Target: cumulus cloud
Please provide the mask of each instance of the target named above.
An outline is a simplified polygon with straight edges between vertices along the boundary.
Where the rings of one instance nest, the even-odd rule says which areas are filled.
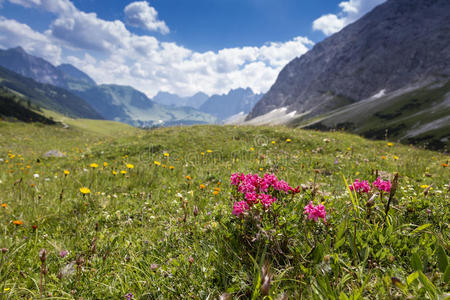
[[[53,44],[48,36],[35,31],[27,25],[20,23],[15,20],[10,19],[0,16],[0,47],[5,48],[10,48],[20,46],[29,53],[43,58],[55,64],[59,63],[61,59],[61,47]]]
[[[339,31],[344,27],[349,24],[355,21],[371,10],[376,6],[386,1],[387,0],[347,0],[349,1],[344,1],[339,4],[341,11],[337,14],[328,14],[324,15],[317,19],[313,23],[313,29],[318,31],[322,31],[327,36]]]
[[[147,1],[137,1],[133,2],[126,6],[124,10],[126,18],[126,22],[131,26],[138,27],[150,31],[158,31],[163,34],[169,33],[169,29],[165,22],[158,19],[158,14],[154,7],[150,6]]]
[[[132,86],[144,92],[151,97],[159,91],[166,91],[185,96],[201,91],[211,95],[225,93],[232,89],[242,87],[250,87],[256,92],[265,92],[270,88],[282,67],[294,58],[304,54],[314,43],[304,37],[296,37],[286,42],[270,42],[259,47],[244,47],[228,48],[217,51],[196,52],[172,42],[162,42],[153,36],[145,35],[137,35],[129,31],[121,20],[109,21],[101,19],[94,13],[88,13],[78,10],[69,0],[33,0],[33,7],[49,11],[55,14],[55,18],[44,34],[35,31],[26,25],[12,20],[17,28],[14,32],[10,27],[9,40],[14,40],[15,44],[27,45],[26,50],[34,50],[30,53],[49,59],[53,54],[57,59],[50,59],[53,63],[61,57],[60,61],[70,63],[82,70],[99,83],[111,83]],[[71,56],[61,56],[61,49],[70,49]],[[45,47],[52,49],[48,53],[38,52],[38,48],[46,49]],[[2,46],[13,46],[7,43],[5,37]],[[8,0],[18,3],[26,0]],[[78,56],[72,53],[85,53]]]

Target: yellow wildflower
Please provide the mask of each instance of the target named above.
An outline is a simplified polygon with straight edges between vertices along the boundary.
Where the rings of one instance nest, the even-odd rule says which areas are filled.
[[[387,146],[392,147],[393,145],[393,143],[389,142],[388,141]]]
[[[126,167],[129,169],[133,169],[134,167],[134,165],[132,164],[126,164]]]
[[[213,151],[208,149],[206,152],[208,153],[212,153]]]
[[[192,177],[188,175],[184,177],[187,179],[185,180],[191,180],[192,178]]]
[[[112,173],[114,176],[117,175],[117,171],[113,170]]]
[[[122,170],[121,169],[120,174],[124,175],[128,173],[126,172],[128,171]]]
[[[159,166],[162,164],[158,161],[154,161],[154,163],[155,165]]]
[[[215,195],[218,195],[219,193],[219,191],[213,191],[214,196]]]
[[[398,160],[400,158],[397,156],[393,156],[394,161],[395,160]]]
[[[86,194],[90,194],[91,192],[91,190],[90,189],[86,187],[82,187],[81,189],[80,187],[80,192],[85,195]]]
[[[288,138],[286,140],[287,143],[290,143],[292,140]]]
[[[388,158],[385,156],[381,156],[381,159],[386,160]]]
[[[169,153],[165,152],[163,155],[166,157],[169,157]]]
[[[107,162],[103,162],[103,167],[107,167],[108,165],[108,163]]]
[[[203,152],[199,153],[203,156],[206,154]]]
[[[174,166],[169,166],[169,169],[172,170],[174,169]]]
[[[273,141],[270,143],[275,144],[276,144],[276,141]]]
[[[64,175],[66,175],[66,176],[70,174],[70,171],[68,170],[64,170]]]
[[[202,184],[200,184],[200,189],[205,189],[206,187],[206,185]]]
[[[97,168],[98,166],[98,164],[96,163],[91,163],[90,166],[92,168]]]

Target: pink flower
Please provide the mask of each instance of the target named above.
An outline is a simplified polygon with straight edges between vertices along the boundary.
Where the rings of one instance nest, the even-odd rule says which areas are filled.
[[[391,188],[391,184],[390,180],[386,181],[380,179],[380,177],[378,177],[376,181],[373,182],[373,185],[378,188],[379,191],[383,191],[389,193]]]
[[[257,194],[253,192],[254,193],[247,193],[245,194],[245,198],[247,202],[248,205],[250,206],[254,204],[258,203],[258,194]]]
[[[368,193],[370,190],[370,186],[367,180],[362,180],[364,181],[359,182],[359,179],[356,179],[354,183],[351,185],[349,187],[352,192],[354,190],[359,193],[365,192],[363,193]]]
[[[259,202],[261,203],[264,208],[270,208],[273,202],[278,200],[273,196],[275,192],[283,192],[286,194],[295,194],[300,192],[299,187],[295,188],[290,187],[286,181],[280,180],[273,174],[264,174],[263,178],[257,174],[253,174],[233,173],[230,178],[231,184],[235,186],[237,191],[241,194],[244,201],[235,202],[233,208],[233,215],[240,216],[243,212]]]
[[[307,215],[309,220],[313,220],[313,218],[316,223],[319,218],[322,218],[325,223],[326,212],[325,207],[321,204],[314,206],[312,201],[310,201],[308,205],[304,207],[304,214]]]
[[[243,179],[244,174],[243,173],[239,174],[240,173],[235,173],[231,175],[231,184],[237,186],[238,186]]]
[[[245,201],[241,201],[239,202],[235,202],[234,205],[232,214],[237,215],[235,216],[240,216],[244,211],[250,209]]]
[[[257,198],[259,198],[262,205],[266,208],[270,207],[272,204],[272,203],[276,201],[276,198],[266,194],[262,194]]]

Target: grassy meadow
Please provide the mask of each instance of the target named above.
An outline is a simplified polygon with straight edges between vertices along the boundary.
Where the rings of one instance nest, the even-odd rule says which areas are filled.
[[[69,128],[34,124],[0,122],[0,299],[220,299],[427,299],[448,298],[450,273],[448,264],[449,242],[449,155],[383,141],[369,141],[354,135],[337,132],[327,133],[279,127],[198,126],[165,128],[146,131],[99,121],[70,121]],[[277,194],[277,201],[267,210],[259,203],[240,217],[232,214],[234,202],[242,200],[230,182],[230,175],[237,172],[275,175],[293,187],[299,186],[299,193]],[[391,192],[375,194],[374,188],[368,193],[353,193],[348,187],[355,179],[375,181],[378,177],[392,182]],[[326,207],[326,220],[309,220],[303,208],[311,201]],[[60,150],[65,157],[47,157],[43,154],[50,150]]]

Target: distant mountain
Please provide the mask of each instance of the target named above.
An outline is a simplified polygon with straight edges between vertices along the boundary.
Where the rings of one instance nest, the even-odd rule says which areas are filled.
[[[0,67],[0,87],[6,88],[8,90],[13,92],[34,104],[40,107],[55,111],[70,117],[79,118],[102,119],[104,118],[96,111],[88,103],[78,96],[65,89],[48,84],[39,83],[32,79],[21,75],[5,68]]]
[[[209,98],[206,102],[201,105],[199,109],[204,112],[214,115],[218,120],[222,121],[234,115],[242,113],[245,114],[249,113],[254,106],[259,100],[262,96],[262,94],[254,94],[250,88],[242,89],[244,88],[237,88],[239,89],[230,90],[228,94],[220,95],[214,95]]]
[[[167,105],[172,105],[178,107],[189,106],[187,107],[199,108],[209,97],[205,94],[201,92],[197,93],[190,97],[181,97],[177,95],[166,92],[160,92],[155,96],[154,96],[152,100],[160,104]]]
[[[214,123],[217,119],[213,116],[199,111],[191,107],[175,107],[158,104],[152,101],[143,93],[129,86],[111,85],[96,85],[95,81],[86,74],[70,64],[63,64],[57,67],[42,59],[28,54],[20,47],[0,51],[0,66],[5,66],[0,71],[0,79],[2,74],[10,79],[0,84],[25,95],[38,105],[73,117],[94,118],[102,118],[124,122],[136,126],[144,126]],[[191,97],[180,98],[179,105],[186,105],[197,107],[208,97],[204,93],[199,93]],[[6,68],[27,77],[20,76],[12,72],[8,73]],[[40,86],[34,89],[27,87],[27,83],[31,86]],[[35,80],[48,85],[40,85]]]
[[[425,88],[432,83],[446,83],[450,77],[450,0],[389,0],[377,7],[360,19],[319,43],[304,55],[291,61],[280,73],[275,83],[258,103],[247,117],[247,121],[255,123],[260,122],[271,123],[276,117],[281,122],[301,122],[359,102],[377,98],[394,99],[402,92]],[[414,105],[414,98],[410,98],[402,105]],[[430,106],[437,103],[431,98],[427,100]],[[434,118],[420,121],[433,122]],[[445,108],[450,105],[447,100]]]
[[[10,48],[12,49],[2,50],[0,48],[0,66],[15,72],[23,76],[31,78],[38,82],[65,88],[67,87],[63,72],[52,65],[52,64],[41,58],[30,55],[24,51],[22,47]]]
[[[130,124],[136,126],[152,126],[174,124],[196,124],[211,123],[215,122],[215,118],[212,116],[199,111],[193,108],[185,107],[172,107],[158,104],[149,99],[146,95],[129,86],[111,85],[99,85],[83,91],[76,91],[77,94],[84,99],[98,111],[106,119],[118,121]]]
[[[92,87],[96,86],[96,82],[86,74],[70,64],[61,64],[56,68],[61,71],[63,75],[63,79],[67,88],[71,90],[85,90]]]

